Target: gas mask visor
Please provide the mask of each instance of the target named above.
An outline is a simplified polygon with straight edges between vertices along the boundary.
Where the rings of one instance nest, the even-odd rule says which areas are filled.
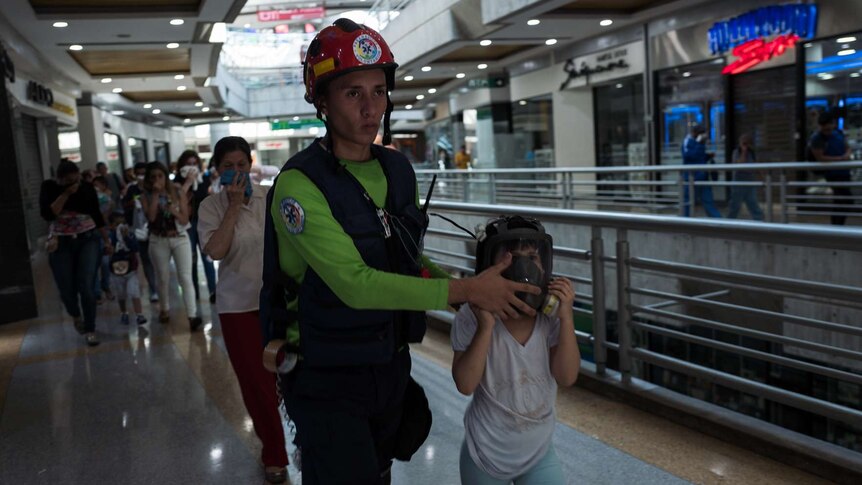
[[[553,245],[551,235],[535,232],[528,234],[516,234],[521,231],[515,230],[508,234],[495,236],[489,245],[488,252],[492,257],[492,264],[496,264],[504,258],[507,252],[512,254],[512,263],[501,275],[512,281],[533,285],[542,289],[542,293],[537,295],[523,292],[515,293],[519,298],[533,308],[539,310],[545,303],[548,292],[548,286],[553,270]]]

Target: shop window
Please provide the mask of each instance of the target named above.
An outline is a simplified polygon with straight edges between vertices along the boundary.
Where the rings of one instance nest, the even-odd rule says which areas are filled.
[[[752,71],[731,76],[734,104],[733,135],[731,146],[736,146],[739,138],[742,134],[751,134],[754,140],[754,147],[758,162],[786,162],[795,160],[796,150],[795,133],[796,129],[795,118],[796,94],[795,66]]]
[[[517,167],[532,168],[536,167],[543,168],[555,166],[553,130],[553,112],[551,94],[517,101],[512,104],[512,131],[514,139],[515,150],[514,154],[515,158],[514,162]]]
[[[425,129],[425,135],[427,142],[425,152],[425,158],[428,168],[437,169],[445,169],[452,168],[452,162],[456,148],[453,146],[452,123],[449,119],[445,119],[429,124]]]
[[[168,167],[170,166],[170,161],[169,144],[165,142],[157,141],[153,141],[155,160],[161,162]]]
[[[128,144],[130,148],[132,160],[133,165],[137,163],[146,162],[148,161],[147,156],[147,142],[145,139],[141,139],[130,137],[128,140]]]
[[[641,76],[635,76],[594,88],[594,104],[596,151],[596,164],[600,167],[625,166],[643,166],[648,164],[648,158],[644,117],[644,104],[643,81]],[[615,184],[607,184],[598,186],[599,196],[612,198],[634,196],[649,188],[643,185],[624,186]],[[620,173],[618,174],[598,174],[598,180],[647,180],[647,173]]]
[[[80,146],[81,146],[79,133],[75,130],[70,132],[62,132],[58,133],[58,141],[61,154],[61,158],[65,158],[74,162],[79,163],[81,162]]]
[[[105,132],[103,135],[103,139],[106,152],[106,162],[108,166],[109,172],[116,174],[122,174],[125,167],[124,161],[124,156],[119,136],[116,134]]]
[[[862,32],[843,35],[804,44],[805,68],[805,111],[806,141],[818,128],[817,118],[822,111],[830,111],[837,116],[837,128],[843,131],[847,142],[851,150],[851,157],[855,160],[862,159]]]

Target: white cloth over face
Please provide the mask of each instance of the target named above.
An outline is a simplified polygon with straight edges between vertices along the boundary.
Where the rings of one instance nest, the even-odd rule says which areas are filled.
[[[556,421],[555,408],[557,385],[550,369],[550,348],[558,344],[560,321],[540,313],[536,317],[534,329],[528,341],[523,345],[516,341],[502,322],[498,319],[493,331],[484,373],[465,414],[464,421],[469,454],[478,467],[497,479],[511,479],[528,471],[545,456],[550,445]],[[479,323],[468,305],[463,305],[455,318],[451,335],[452,346],[455,351],[466,351],[472,341]]]

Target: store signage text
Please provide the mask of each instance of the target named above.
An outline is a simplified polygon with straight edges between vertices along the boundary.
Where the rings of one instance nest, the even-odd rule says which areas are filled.
[[[792,4],[759,8],[728,20],[715,23],[708,31],[708,41],[711,53],[717,55],[731,51],[738,59],[724,68],[723,74],[735,74],[743,72],[760,63],[783,54],[788,49],[794,46],[798,40],[814,37],[816,33],[817,13],[817,6],[813,4]]]
[[[494,88],[498,88],[505,87],[507,83],[507,78],[503,77],[493,76],[494,77],[469,79],[467,87],[471,89]]]
[[[15,83],[15,72],[14,65],[4,46],[0,43],[0,68],[2,68],[2,73],[3,77],[9,79],[10,83]]]
[[[52,107],[54,103],[54,96],[52,90],[32,80],[28,82],[26,94],[27,99],[37,104],[43,105],[48,107]]]
[[[316,7],[312,8],[303,8],[280,10],[266,10],[257,12],[258,21],[263,22],[276,22],[296,20],[305,20],[321,18],[325,16],[325,8],[321,7]]]
[[[305,119],[282,121],[275,121],[271,123],[271,130],[273,131],[291,129],[298,129],[316,127],[325,127],[321,120],[314,118]]]
[[[630,67],[627,58],[628,53],[627,49],[618,49],[604,54],[596,58],[597,65],[593,66],[589,66],[586,62],[581,62],[579,69],[575,64],[574,59],[569,59],[564,66],[564,70],[568,75],[567,79],[562,83],[560,89],[565,90],[571,82],[577,78],[587,76],[617,69],[625,69]]]

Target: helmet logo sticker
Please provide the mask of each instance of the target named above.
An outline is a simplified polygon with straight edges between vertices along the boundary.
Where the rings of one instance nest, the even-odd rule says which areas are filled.
[[[362,34],[355,39],[353,43],[353,51],[355,56],[358,61],[364,64],[374,64],[378,62],[382,54],[382,50],[379,44],[369,34]]]
[[[280,210],[283,221],[288,232],[295,235],[303,232],[305,220],[304,210],[300,204],[296,199],[288,197],[282,200],[280,206]]]

